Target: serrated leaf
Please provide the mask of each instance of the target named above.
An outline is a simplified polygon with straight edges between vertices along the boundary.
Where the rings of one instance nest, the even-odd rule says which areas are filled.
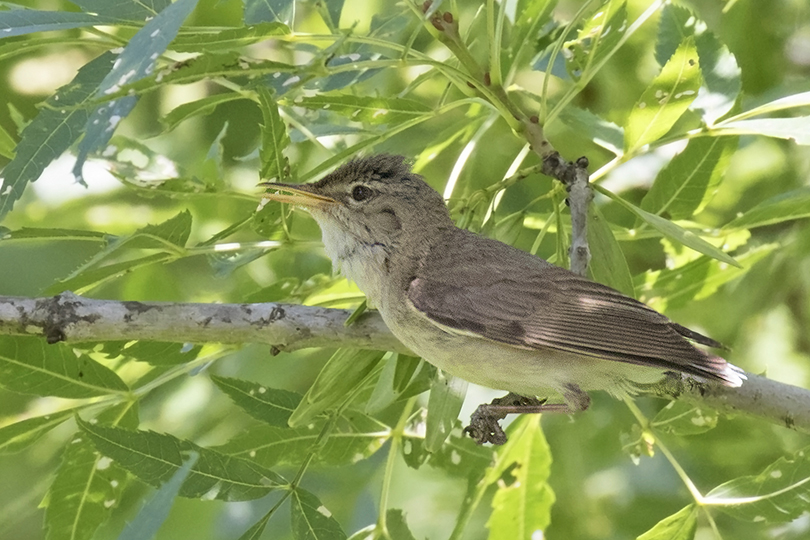
[[[177,0],[148,20],[145,24],[128,42],[113,64],[112,68],[99,85],[95,95],[101,97],[118,92],[121,87],[143,78],[152,73],[158,57],[163,54],[176,35],[183,22],[197,5],[197,0]],[[85,161],[90,154],[106,146],[110,140],[119,122],[131,112],[138,100],[138,96],[126,96],[98,106],[94,109],[87,121],[82,139],[79,143],[73,173],[77,180],[84,183],[82,172]]]
[[[174,366],[190,362],[197,358],[197,357],[203,346],[169,342],[145,341],[139,341],[121,350],[122,354],[135,360],[148,363],[154,366]]]
[[[169,480],[182,465],[190,452],[195,451],[200,457],[180,491],[181,496],[190,498],[217,499],[229,501],[250,500],[262,497],[273,490],[285,487],[288,483],[277,474],[250,461],[198,446],[191,441],[183,440],[167,434],[161,434],[151,431],[133,431],[91,424],[79,420],[80,427],[91,439],[101,453],[129,471],[145,482],[156,487]]]
[[[274,180],[282,182],[290,178],[290,167],[288,158],[284,155],[284,151],[290,143],[285,124],[281,118],[278,110],[278,106],[269,90],[262,86],[258,90],[263,120],[262,131],[262,143],[260,151],[261,164],[261,178],[266,181]]]
[[[633,281],[625,257],[608,224],[598,207],[592,203],[588,210],[588,224],[587,233],[590,250],[592,257],[589,269],[593,279],[598,282],[605,284],[629,296],[634,297]]]
[[[742,267],[731,267],[710,257],[703,256],[680,267],[647,273],[641,276],[642,281],[636,285],[636,296],[655,309],[661,311],[681,307],[692,301],[706,298],[715,292],[719,287],[744,275],[758,262],[766,258],[779,246],[775,244],[769,244],[752,249],[736,258]]]
[[[286,427],[290,416],[303,397],[295,392],[271,388],[258,383],[231,378],[216,376],[211,376],[211,380],[239,407],[256,419],[271,426]]]
[[[80,294],[105,281],[131,272],[138,268],[151,265],[170,261],[173,257],[164,253],[157,253],[151,255],[118,263],[109,264],[98,268],[91,268],[82,272],[74,277],[58,281],[43,291],[47,295],[55,295],[67,291],[73,291]]]
[[[700,407],[681,401],[673,401],[666,405],[655,417],[650,423],[654,429],[680,436],[700,434],[713,429],[717,425],[719,414],[714,410]]]
[[[722,502],[717,508],[745,522],[787,523],[806,513],[810,496],[810,447],[806,447],[792,455],[778,459],[758,475],[740,477],[719,486],[706,495],[707,500],[716,504]]]
[[[544,531],[551,522],[551,507],[556,497],[547,482],[550,473],[551,459],[550,451],[539,425],[539,415],[523,415],[510,426],[508,442],[497,450],[496,465],[487,471],[487,481],[492,484],[505,475],[512,477],[499,485],[492,502],[493,511],[487,523],[490,540],[525,538],[531,538],[539,531]]]
[[[656,59],[661,66],[668,61],[681,42],[688,36],[694,36],[704,84],[691,108],[700,110],[703,119],[709,126],[732,109],[742,88],[741,73],[734,56],[692,11],[683,6],[667,3],[662,10],[656,47]]]
[[[299,405],[292,414],[288,422],[291,427],[301,426],[309,422],[319,414],[332,407],[342,403],[356,386],[361,383],[374,368],[381,359],[385,353],[380,351],[376,351],[342,348],[337,350],[324,366]]]
[[[701,78],[694,38],[688,37],[679,47],[639,99],[631,111],[625,127],[625,151],[629,153],[651,142],[655,141],[668,132],[697,96],[701,83]]]
[[[68,409],[55,413],[38,417],[29,418],[0,428],[0,454],[11,454],[22,450],[34,443],[41,437],[49,431],[74,415],[77,409]]]
[[[117,540],[152,540],[169,515],[173,503],[177,496],[181,486],[190,473],[193,466],[200,457],[196,452],[191,451],[189,456],[183,464],[161,488],[149,498],[134,519],[127,524]]]
[[[58,89],[54,95],[47,99],[44,106],[36,117],[22,130],[20,143],[16,146],[16,156],[3,170],[3,182],[0,188],[0,221],[11,210],[14,204],[22,195],[28,183],[37,180],[48,165],[72,145],[80,136],[89,116],[89,104],[92,100],[95,90],[111,67],[115,56],[110,53],[105,53],[81,68],[76,76],[70,83]],[[17,13],[15,10],[2,13]]]
[[[442,373],[434,380],[430,391],[426,424],[425,447],[428,452],[433,453],[440,449],[456,422],[467,391],[468,383],[460,378]]]
[[[293,536],[296,540],[342,540],[348,538],[329,511],[314,494],[300,488],[296,488],[291,495],[291,525]]]
[[[48,345],[43,338],[11,336],[2,336],[0,340],[0,384],[11,391],[44,396],[54,396],[68,398],[85,398],[128,392],[128,387],[113,371],[83,354],[77,354],[69,347],[62,343]]]
[[[656,215],[668,213],[671,219],[686,219],[699,211],[711,198],[716,191],[725,174],[731,156],[736,149],[738,141],[737,137],[701,137],[690,140],[685,149],[674,157],[659,173],[651,188],[641,203],[641,208]]]
[[[89,13],[80,13],[61,11],[42,11],[23,9],[0,11],[0,35],[5,38],[36,32],[41,32],[57,30],[62,30],[107,24],[114,25],[126,22],[116,17],[102,16]]]
[[[306,427],[287,428],[265,425],[260,425],[249,427],[216,450],[230,455],[250,459],[263,467],[273,467],[277,465],[298,465],[309,452],[313,450],[323,428],[323,420],[318,419]],[[388,439],[390,431],[388,427],[368,416],[353,412],[341,417],[328,437],[317,450],[313,462],[334,466],[350,465],[367,458],[376,452]]]
[[[416,117],[433,114],[432,108],[418,101],[402,98],[382,98],[369,96],[337,95],[320,94],[315,96],[296,99],[293,105],[316,110],[327,110],[347,117],[353,121],[363,122],[371,124],[398,124]]]
[[[74,240],[84,240],[92,242],[100,242],[105,240],[107,236],[103,232],[70,229],[48,228],[39,228],[23,227],[23,228],[5,233],[0,237],[0,241],[9,241],[16,240],[20,241],[28,239],[37,240],[45,239]]]
[[[660,521],[651,529],[638,537],[637,540],[693,540],[696,530],[698,510],[694,504],[685,507],[676,513]]]
[[[726,225],[723,229],[748,228],[753,228],[775,224],[798,219],[810,217],[810,187],[805,187],[781,194],[764,201]]]
[[[108,520],[117,505],[130,478],[126,471],[106,457],[101,455],[85,435],[77,431],[66,444],[60,465],[48,493],[45,514],[46,539],[51,540],[92,538],[99,526]],[[138,423],[137,401],[129,401],[107,408],[99,414],[95,421],[109,424],[136,428]]]
[[[183,52],[198,52],[203,51],[208,52],[232,49],[240,49],[245,46],[264,41],[273,36],[290,34],[290,28],[285,24],[277,22],[264,22],[236,28],[230,28],[212,33],[196,32],[190,35],[179,35],[172,44],[172,50]]]
[[[790,118],[776,118],[741,120],[734,121],[717,124],[712,130],[720,134],[749,135],[758,135],[792,140],[801,145],[810,145],[810,116]]]
[[[212,113],[220,104],[236,100],[247,99],[243,95],[236,93],[223,93],[210,96],[205,98],[180,105],[168,113],[162,120],[168,130],[172,130],[185,120],[197,116],[204,116]]]

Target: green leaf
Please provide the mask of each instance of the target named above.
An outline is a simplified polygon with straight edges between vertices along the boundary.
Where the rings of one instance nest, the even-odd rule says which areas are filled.
[[[603,119],[588,110],[572,106],[567,106],[560,112],[559,120],[574,132],[617,155],[623,154],[624,140],[624,130],[612,122]]]
[[[596,188],[601,192],[608,195],[612,199],[637,216],[642,220],[665,236],[682,244],[694,250],[736,267],[740,267],[739,263],[723,251],[717,248],[693,232],[685,229],[671,221],[646,211],[601,188]]]
[[[719,486],[706,495],[706,499],[714,503],[722,503],[718,509],[736,518],[748,522],[785,523],[796,519],[807,511],[807,501],[810,496],[810,447],[806,447],[791,456],[779,458],[758,475],[740,477]]]
[[[695,534],[697,522],[697,508],[694,504],[690,504],[674,514],[660,521],[651,529],[637,538],[637,540],[693,540]]]
[[[89,436],[96,447],[104,456],[110,458],[145,482],[156,487],[168,481],[181,468],[191,451],[197,452],[200,457],[180,491],[181,496],[206,500],[217,499],[229,501],[251,500],[259,498],[276,489],[285,487],[288,483],[277,474],[250,461],[198,446],[192,442],[152,431],[132,431],[118,428],[95,425],[78,420],[80,428]]]
[[[40,11],[24,9],[0,11],[0,34],[4,38],[22,35],[35,32],[41,32],[57,30],[63,30],[100,25],[113,25],[126,22],[116,17],[103,16],[90,13],[80,13],[60,11]]]
[[[113,16],[140,22],[144,22],[149,20],[170,5],[172,0],[141,0],[137,1],[129,0],[71,0],[71,2],[79,7],[86,12],[96,13],[100,15]]]
[[[794,140],[799,145],[810,145],[810,115],[792,118],[776,118],[741,120],[719,123],[712,129],[712,133],[742,135],[760,135],[771,137]]]
[[[91,268],[80,273],[74,277],[70,277],[56,282],[42,291],[47,295],[55,295],[65,291],[72,291],[81,294],[107,280],[127,274],[138,268],[155,264],[169,262],[173,257],[164,253],[156,253],[148,256],[116,263],[109,264],[98,268]]]
[[[767,244],[750,250],[736,258],[741,267],[732,267],[707,256],[702,256],[680,267],[645,273],[640,277],[641,281],[636,286],[636,296],[655,309],[661,311],[681,307],[692,301],[703,299],[715,293],[719,287],[744,275],[758,262],[768,257],[779,246],[775,244]]]
[[[192,451],[184,463],[160,489],[148,499],[135,518],[127,524],[117,540],[152,540],[169,515],[172,505],[178,494],[181,486],[189,475],[193,466],[200,457],[196,452]]]
[[[404,98],[381,98],[369,96],[339,95],[320,94],[316,96],[296,99],[292,105],[318,110],[327,110],[347,117],[354,121],[363,122],[371,124],[398,124],[417,117],[434,114],[432,108],[418,101]]]
[[[742,89],[741,72],[733,55],[692,11],[683,6],[667,3],[662,10],[659,26],[658,41],[656,45],[656,59],[660,65],[664,65],[672,56],[680,43],[689,36],[694,36],[704,84],[691,108],[701,110],[703,119],[709,126],[732,109]]]
[[[127,385],[111,370],[82,353],[78,355],[69,347],[62,343],[48,345],[43,338],[32,337],[2,336],[0,340],[0,384],[7,389],[17,392],[46,396],[54,396],[68,398],[84,398],[124,393],[128,391]]]
[[[798,219],[810,217],[810,187],[804,187],[778,195],[760,203],[753,208],[726,225],[723,229],[748,228],[753,228],[775,224]]]
[[[6,129],[0,124],[0,156],[5,157],[9,159],[13,159],[15,152],[16,142],[13,136],[6,131]]]
[[[20,143],[16,146],[16,156],[3,170],[3,183],[0,189],[0,221],[11,210],[14,204],[22,195],[28,183],[37,180],[48,165],[65,151],[80,137],[89,116],[89,104],[97,87],[111,68],[115,57],[112,53],[105,53],[81,68],[75,78],[68,84],[58,89],[56,93],[47,100],[37,116],[22,130]],[[18,13],[17,10],[3,13]]]
[[[171,130],[175,128],[182,122],[195,116],[206,115],[211,114],[220,104],[236,100],[247,99],[243,95],[231,92],[212,95],[205,98],[180,105],[167,114],[161,121],[167,126],[167,130]]]
[[[655,141],[667,133],[695,99],[701,84],[701,78],[694,38],[689,37],[681,44],[662,70],[643,93],[631,111],[625,127],[625,152],[630,153],[647,144]]]
[[[735,116],[734,118],[739,119],[748,118],[755,116],[766,114],[770,114],[778,111],[787,110],[804,107],[810,105],[810,91],[786,96],[767,103],[763,105],[759,106]]]
[[[294,392],[272,388],[256,383],[233,378],[221,377],[212,375],[211,379],[220,389],[232,399],[235,404],[253,417],[271,426],[285,427],[293,411],[300,403],[302,396]]]
[[[148,363],[154,366],[173,366],[187,363],[196,359],[202,347],[198,345],[193,346],[189,344],[167,342],[145,341],[139,341],[124,348],[120,353],[135,360]]]
[[[83,433],[77,431],[67,443],[59,466],[46,498],[45,523],[47,540],[76,539],[91,539],[100,526],[108,520],[117,506],[130,479],[128,473],[107,457],[101,455]],[[101,412],[94,421],[109,424],[135,428],[138,424],[138,410],[136,401],[128,401],[108,408]]]
[[[428,452],[432,453],[438,451],[449,435],[458,418],[466,394],[468,383],[461,379],[441,372],[433,382],[431,388],[428,403],[428,410],[426,422],[425,447]]]
[[[16,453],[28,447],[49,431],[62,423],[73,415],[77,409],[68,409],[55,413],[38,417],[29,418],[0,428],[0,455]]]
[[[324,421],[319,419],[304,427],[287,428],[265,425],[258,425],[247,428],[225,444],[216,448],[217,451],[242,458],[247,458],[264,467],[274,467],[278,465],[295,465],[300,464],[302,457],[311,451],[318,439],[323,427]],[[317,450],[313,461],[331,466],[340,466],[352,464],[367,458],[376,452],[386,441],[390,434],[390,429],[375,419],[352,411],[341,417],[328,437]]]
[[[651,422],[651,425],[654,429],[680,436],[700,434],[713,429],[717,425],[719,414],[714,410],[700,407],[681,401],[672,401],[659,412]]]
[[[633,281],[625,257],[608,224],[598,207],[591,203],[588,213],[588,241],[592,257],[589,267],[592,278],[596,281],[607,285],[629,296],[634,297]]]
[[[701,137],[690,140],[685,149],[674,157],[659,173],[653,185],[642,201],[641,208],[658,216],[667,211],[671,219],[687,219],[705,206],[717,190],[725,174],[731,156],[737,148],[738,139],[734,137]]]
[[[95,95],[100,97],[116,92],[123,86],[143,78],[152,73],[158,57],[163,54],[176,35],[183,22],[195,7],[198,0],[177,0],[149,19],[143,27],[130,39],[116,59],[110,71],[99,85]],[[137,96],[127,96],[98,106],[91,114],[87,121],[82,138],[79,143],[73,173],[79,182],[84,183],[82,172],[85,161],[90,154],[107,146],[119,122],[131,112],[138,100]]]
[[[295,0],[244,0],[244,20],[247,25],[265,22],[279,21],[287,25],[291,25],[295,16]]]
[[[319,414],[345,401],[355,387],[363,381],[379,362],[385,353],[380,351],[374,351],[343,348],[337,350],[323,368],[299,405],[292,414],[288,422],[291,427],[301,426],[308,423]]]
[[[564,48],[566,52],[566,66],[570,75],[575,79],[589,78],[590,73],[600,68],[600,63],[611,55],[620,44],[627,27],[627,20],[626,5],[624,1],[612,0],[600,6],[596,13],[584,24],[576,39],[565,43]]]
[[[277,22],[265,22],[236,28],[230,28],[215,32],[196,31],[192,34],[178,36],[172,44],[172,49],[179,52],[192,52],[196,53],[202,51],[208,52],[222,50],[239,49],[252,44],[262,42],[273,36],[290,34],[290,28],[285,24]]]
[[[348,538],[334,518],[331,513],[314,494],[297,487],[291,494],[291,529],[296,540],[340,540]]]
[[[493,510],[486,525],[490,531],[488,539],[493,540],[509,540],[519,538],[532,538],[540,531],[545,531],[551,520],[551,507],[555,499],[554,493],[548,484],[551,462],[550,450],[539,426],[540,415],[523,415],[509,427],[509,439],[505,445],[497,450],[496,465],[487,471],[487,481],[491,484],[503,478],[492,501]]]
[[[412,533],[408,527],[403,511],[399,509],[388,509],[386,513],[386,523],[389,535],[391,540],[416,540]]]
[[[290,167],[288,159],[283,152],[289,145],[290,141],[284,122],[281,118],[277,105],[270,91],[265,87],[259,87],[258,92],[260,100],[262,115],[264,122],[262,128],[262,143],[260,151],[261,164],[261,178],[266,181],[275,180],[281,182],[288,180],[290,176]]]

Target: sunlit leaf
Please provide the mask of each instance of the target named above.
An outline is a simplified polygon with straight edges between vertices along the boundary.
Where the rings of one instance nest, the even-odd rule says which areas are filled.
[[[284,150],[290,143],[285,124],[280,116],[276,102],[268,89],[262,87],[258,89],[263,119],[262,132],[262,143],[260,153],[262,163],[261,172],[261,178],[266,181],[275,180],[284,183],[290,176],[290,167],[288,158],[284,154]]]
[[[171,48],[176,51],[185,52],[198,52],[202,51],[209,52],[222,50],[237,49],[256,43],[264,41],[273,36],[289,34],[290,30],[286,24],[275,22],[264,22],[241,27],[222,30],[213,33],[195,32],[191,34],[178,36],[172,43]]]
[[[113,25],[124,21],[117,17],[103,16],[90,13],[81,13],[58,11],[41,11],[21,9],[15,10],[0,11],[0,36],[5,37],[17,36],[35,32],[40,32],[56,30],[62,30],[108,24]]]
[[[693,540],[697,524],[697,515],[698,511],[695,505],[689,505],[676,513],[658,522],[654,527],[637,538],[637,540]]]
[[[622,155],[624,144],[624,130],[612,122],[603,119],[585,109],[570,106],[563,109],[559,116],[560,121],[564,123],[567,127],[581,136],[617,155]]]
[[[564,47],[567,69],[573,78],[578,79],[590,71],[596,68],[602,60],[614,52],[627,28],[627,20],[626,5],[624,1],[611,0],[600,7],[590,19],[585,22],[576,39],[565,43]]]
[[[33,337],[3,336],[0,339],[0,385],[12,391],[45,396],[56,396],[68,398],[85,398],[126,392],[129,388],[113,371],[83,354],[77,354],[69,347],[61,342],[49,346],[43,338]]]
[[[679,47],[639,99],[632,110],[625,126],[625,151],[631,152],[651,142],[655,141],[668,132],[695,99],[701,84],[701,77],[696,48],[693,37],[688,37]]]
[[[775,118],[740,120],[720,123],[713,128],[714,132],[721,134],[748,135],[757,135],[785,139],[791,139],[801,145],[810,145],[810,116],[790,118]]]
[[[286,485],[286,481],[277,474],[250,461],[225,454],[211,449],[203,448],[189,441],[151,431],[134,431],[98,425],[79,421],[80,427],[101,453],[149,484],[157,487],[168,481],[182,466],[191,451],[196,451],[200,457],[180,491],[182,497],[235,501],[255,499]]]
[[[0,428],[0,454],[9,454],[21,451],[37,441],[41,437],[49,431],[71,417],[75,414],[76,409],[68,409],[59,412],[43,416],[29,418]]]
[[[316,496],[309,492],[300,488],[296,488],[291,495],[291,526],[294,538],[298,540],[342,540],[347,538],[340,526],[331,513],[320,501]]]
[[[780,458],[758,475],[745,476],[734,479],[717,487],[707,494],[706,498],[714,502],[723,502],[718,508],[738,519],[748,522],[784,523],[794,520],[807,511],[810,494],[810,448],[805,448],[792,455]]]
[[[671,219],[687,219],[697,212],[708,202],[716,191],[725,174],[731,156],[737,146],[737,137],[703,137],[690,140],[685,149],[674,157],[659,173],[654,183],[642,201],[641,209],[659,215],[667,213]]]
[[[540,531],[545,531],[551,521],[551,507],[555,499],[554,494],[547,482],[550,473],[551,457],[549,448],[540,428],[538,415],[524,415],[511,425],[508,431],[509,439],[506,444],[497,450],[496,464],[486,472],[489,483],[494,483],[498,478],[505,477],[495,494],[492,503],[493,510],[487,523],[490,540],[525,538],[532,538]]]

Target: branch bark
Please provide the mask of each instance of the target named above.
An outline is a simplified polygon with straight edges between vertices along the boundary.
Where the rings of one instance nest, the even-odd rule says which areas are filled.
[[[39,336],[51,343],[92,341],[141,340],[178,342],[263,343],[271,345],[274,353],[312,347],[352,347],[410,353],[392,334],[376,312],[366,313],[348,328],[343,324],[352,311],[276,303],[258,304],[207,304],[118,301],[89,299],[66,292],[55,297],[47,298],[0,297],[0,335]],[[701,384],[693,380],[668,378],[646,393],[672,399],[682,399],[727,413],[749,415],[796,431],[810,433],[810,391],[748,373],[748,380],[739,388]]]

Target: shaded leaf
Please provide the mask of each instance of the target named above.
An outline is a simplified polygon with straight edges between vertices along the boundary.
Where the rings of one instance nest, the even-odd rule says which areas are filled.
[[[10,159],[13,159],[15,151],[16,142],[13,136],[1,125],[0,126],[0,156]]]
[[[791,118],[776,118],[741,120],[719,123],[712,130],[721,134],[748,135],[761,135],[771,137],[794,140],[799,145],[810,145],[810,116]]]
[[[631,297],[635,296],[633,282],[625,257],[608,224],[597,205],[591,204],[588,210],[588,225],[587,230],[588,242],[592,257],[589,269],[593,280],[609,286]]]
[[[220,389],[231,398],[236,405],[255,418],[271,426],[286,427],[290,416],[295,408],[299,405],[302,398],[300,394],[284,390],[269,388],[261,384],[243,380],[212,375],[211,379]]]
[[[719,414],[714,410],[700,407],[681,401],[672,401],[663,408],[651,421],[651,425],[654,429],[681,436],[700,434],[713,429],[717,425]]]
[[[0,221],[11,210],[14,204],[22,195],[28,183],[37,180],[48,165],[72,145],[80,136],[89,116],[88,106],[97,87],[111,68],[115,57],[110,53],[103,53],[99,57],[82,67],[74,79],[68,84],[58,89],[54,95],[47,99],[44,106],[36,117],[22,130],[20,143],[16,147],[16,156],[3,170],[3,183],[0,189]],[[15,10],[2,14],[17,13]]]
[[[197,452],[200,457],[180,491],[181,496],[190,498],[217,499],[229,501],[250,500],[262,497],[271,491],[286,486],[286,481],[277,474],[250,461],[225,454],[211,449],[203,448],[189,441],[151,431],[134,431],[91,424],[79,420],[80,427],[91,439],[98,450],[105,456],[113,460],[145,482],[156,487],[168,481],[181,467],[192,451]]]
[[[432,114],[432,108],[418,101],[402,98],[381,98],[369,96],[339,95],[320,94],[312,97],[305,97],[294,100],[294,105],[317,110],[328,110],[349,118],[354,121],[376,124],[397,124],[415,117]]]
[[[388,509],[386,513],[386,523],[389,535],[392,540],[416,540],[412,533],[408,527],[403,511],[399,509]]]
[[[263,120],[262,131],[262,143],[260,151],[261,164],[261,178],[266,181],[275,180],[284,183],[290,176],[290,167],[288,158],[284,155],[284,151],[290,143],[285,124],[281,118],[278,110],[278,106],[269,90],[262,86],[258,90]]]
[[[116,17],[102,16],[89,13],[79,13],[60,11],[41,11],[22,9],[14,10],[0,11],[0,32],[3,37],[12,37],[30,33],[57,30],[62,30],[108,24],[112,25],[125,22]]]
[[[797,219],[810,217],[810,187],[805,187],[781,194],[764,201],[726,225],[725,229],[744,228],[752,228],[780,223]]]
[[[295,0],[244,0],[244,20],[247,25],[260,23],[277,21],[289,25],[293,22],[295,14]]]
[[[651,142],[655,141],[668,132],[695,99],[701,84],[701,78],[697,52],[693,37],[685,39],[658,75],[644,92],[631,111],[625,127],[625,151],[631,152]]]
[[[183,52],[199,52],[203,50],[207,52],[232,49],[240,49],[245,46],[264,41],[273,36],[289,34],[290,30],[286,24],[275,22],[264,22],[236,28],[230,28],[212,33],[206,33],[197,31],[192,34],[178,36],[172,43],[172,50]]]
[[[575,40],[569,41],[564,44],[566,64],[569,73],[574,79],[578,79],[590,71],[598,68],[600,62],[611,54],[621,44],[621,39],[627,28],[627,20],[626,5],[624,1],[611,0],[600,7],[594,15],[586,21]]]
[[[619,156],[623,153],[624,141],[624,130],[612,122],[603,119],[588,110],[572,106],[566,106],[560,113],[559,118],[569,129],[609,151]]]
[[[162,119],[168,130],[171,130],[184,121],[195,116],[211,114],[219,104],[242,99],[246,97],[237,93],[222,93],[209,96],[205,98],[180,105],[174,109]]]
[[[55,396],[67,398],[85,398],[127,392],[129,388],[113,371],[83,354],[76,354],[74,350],[62,343],[48,345],[44,339],[35,337],[3,336],[0,340],[0,384],[7,389],[17,392],[46,396]]]
[[[331,513],[320,501],[316,496],[309,492],[300,488],[296,488],[291,495],[291,525],[293,536],[296,540],[340,540],[348,538],[334,518]]]
[[[426,423],[425,446],[426,450],[431,453],[439,450],[449,435],[453,427],[458,420],[458,416],[466,394],[468,383],[461,379],[441,372],[438,377],[434,380],[430,391]]]
[[[172,3],[173,0],[71,0],[72,3],[80,7],[83,11],[87,12],[96,13],[100,15],[113,16],[136,21],[146,21],[159,13]]]

